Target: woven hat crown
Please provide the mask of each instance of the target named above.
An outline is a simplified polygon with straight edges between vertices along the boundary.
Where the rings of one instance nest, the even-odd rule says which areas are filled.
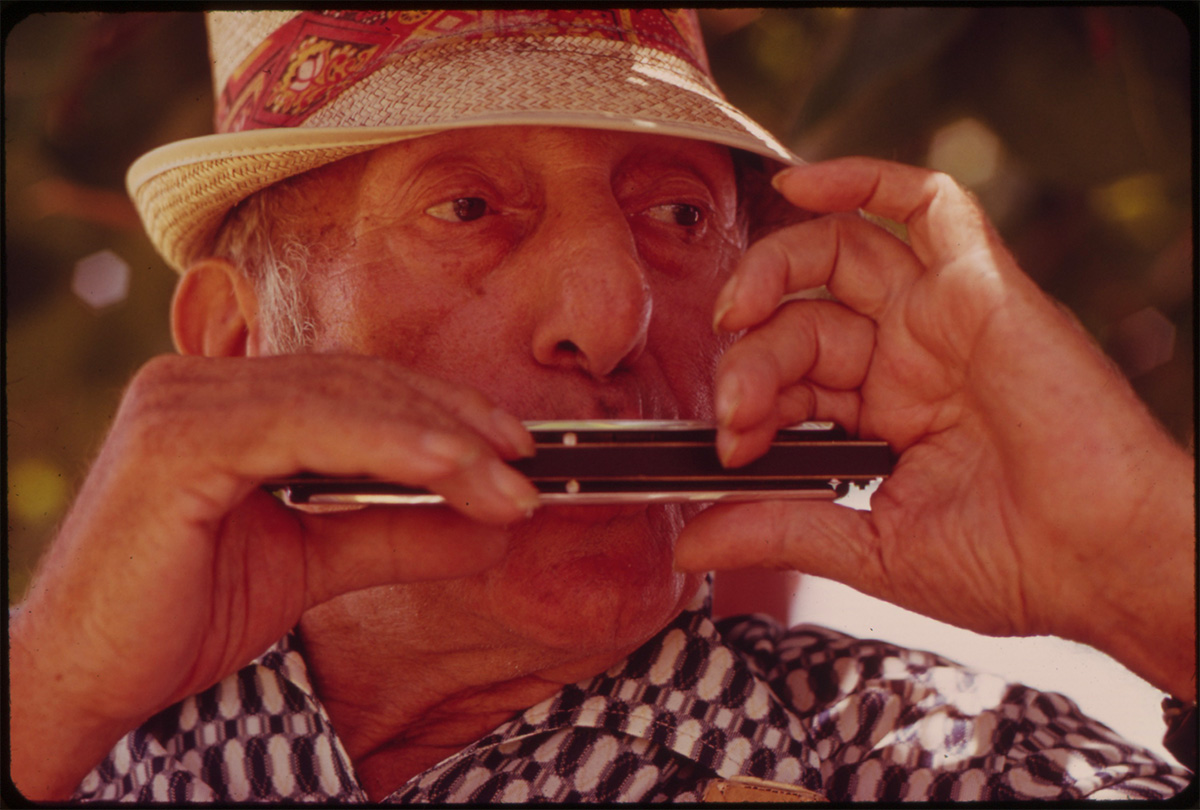
[[[426,83],[434,66],[440,69],[442,86],[451,82],[458,92],[457,105],[472,104],[479,110],[504,108],[506,102],[495,93],[514,83],[496,81],[505,72],[523,86],[559,78],[557,66],[530,57],[534,53],[587,56],[596,71],[598,60],[626,60],[632,52],[638,63],[678,75],[681,81],[698,84],[715,93],[695,12],[657,9],[619,10],[566,9],[554,10],[491,10],[445,9],[392,11],[216,12],[208,16],[216,100],[216,131],[233,132],[272,127],[319,126],[380,126],[418,123],[424,107],[436,106],[447,98]],[[542,87],[540,106],[553,110],[571,101],[560,89],[549,83]],[[470,96],[477,89],[487,89],[486,97]],[[606,90],[617,96],[622,88],[607,85]]]
[[[423,11],[302,11],[212,12],[208,17],[216,106],[216,134],[171,144],[145,155],[131,167],[126,182],[150,237],[171,266],[181,271],[211,248],[213,238],[229,211],[245,198],[278,181],[379,146],[455,128],[519,125],[566,126],[663,134],[723,144],[789,163],[795,158],[766,131],[726,101],[712,80],[695,11],[654,9],[606,10],[572,9],[446,9]]]

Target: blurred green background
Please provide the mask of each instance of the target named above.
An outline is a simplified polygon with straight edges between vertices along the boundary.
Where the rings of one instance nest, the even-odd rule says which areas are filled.
[[[715,74],[731,99],[811,160],[847,154],[874,155],[947,170],[977,194],[1028,273],[1079,316],[1176,438],[1195,450],[1193,196],[1194,5],[1172,7],[1128,6],[739,9],[702,11]],[[210,131],[212,109],[202,20],[192,13],[40,13],[4,8],[6,366],[9,598],[17,601],[100,442],[127,378],[150,356],[171,350],[166,318],[174,276],[148,245],[123,191],[123,171],[136,156],[162,143]]]

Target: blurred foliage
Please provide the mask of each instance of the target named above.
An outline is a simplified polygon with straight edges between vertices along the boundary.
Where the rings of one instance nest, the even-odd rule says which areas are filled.
[[[1195,6],[982,6],[978,7],[705,9],[702,14],[715,74],[731,99],[810,160],[849,154],[869,154],[948,170],[979,197],[1028,273],[1073,311],[1128,374],[1152,409],[1179,440],[1194,447],[1193,134]],[[212,107],[202,20],[194,13],[28,13],[29,6],[5,6],[3,15],[5,79],[5,281],[9,578],[10,600],[18,598],[103,436],[126,380],[149,356],[171,350],[166,318],[174,277],[149,246],[123,193],[123,171],[136,156],[161,143],[209,132]],[[72,273],[79,260],[107,249],[130,267],[130,293],[118,303],[94,310],[72,292]]]

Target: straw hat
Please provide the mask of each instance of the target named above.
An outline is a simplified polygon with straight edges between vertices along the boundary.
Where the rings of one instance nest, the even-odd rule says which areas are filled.
[[[243,199],[276,182],[351,155],[394,142],[456,128],[504,125],[553,125],[658,133],[715,142],[788,163],[796,158],[767,132],[723,99],[711,76],[695,12],[651,9],[619,10],[488,10],[444,9],[435,11],[219,12],[208,17],[216,106],[216,134],[168,144],[140,157],[129,170],[126,184],[154,245],[174,269],[181,271],[205,253],[227,213]]]

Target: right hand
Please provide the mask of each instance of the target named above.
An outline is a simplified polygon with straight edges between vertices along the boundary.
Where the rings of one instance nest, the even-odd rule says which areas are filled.
[[[65,798],[120,737],[153,714],[235,672],[293,627],[306,609],[345,592],[383,584],[465,576],[489,568],[505,554],[505,525],[521,519],[536,505],[536,489],[502,460],[532,453],[532,439],[514,416],[495,408],[477,391],[411,373],[386,361],[365,357],[310,355],[251,359],[157,358],[141,370],[126,393],[107,439],[11,627],[12,777],[27,798]],[[259,487],[262,481],[303,471],[366,476],[431,489],[456,509],[368,509],[334,515],[312,515],[289,509]]]
[[[990,635],[1053,635],[1093,645],[1166,691],[1184,698],[1195,694],[1194,461],[1158,425],[1128,383],[1082,328],[1023,273],[971,196],[945,175],[875,159],[844,158],[789,168],[774,179],[777,187],[796,208],[821,216],[771,234],[748,249],[717,301],[718,327],[745,332],[721,358],[716,377],[717,446],[725,463],[738,466],[761,454],[780,425],[805,419],[837,421],[852,434],[885,440],[898,456],[893,473],[872,495],[870,512],[814,500],[715,505],[687,526],[676,544],[676,567],[683,571],[760,566],[788,568],[832,579],[933,618]],[[861,217],[859,210],[905,225],[906,241]],[[837,300],[781,300],[787,295],[824,285]]]

